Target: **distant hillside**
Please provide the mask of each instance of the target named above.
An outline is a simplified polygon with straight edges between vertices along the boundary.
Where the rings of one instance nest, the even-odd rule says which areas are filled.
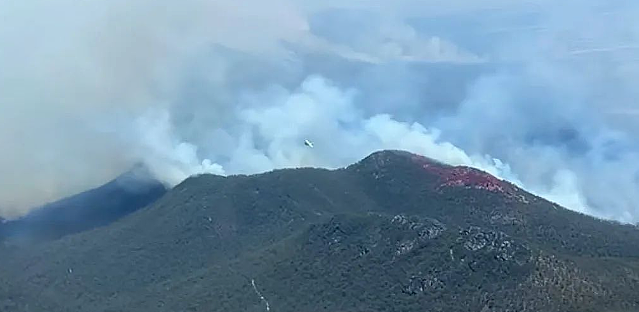
[[[57,239],[64,236],[106,225],[153,202],[166,193],[166,188],[159,182],[151,177],[144,167],[138,166],[111,181],[99,187],[43,206],[34,210],[29,214],[19,219],[0,223],[0,241],[9,240],[16,242],[33,242]]]
[[[0,262],[0,311],[336,311],[506,311],[585,312],[639,311],[639,229],[574,213],[475,169],[448,166],[420,156],[400,151],[380,151],[347,168],[332,170],[306,168],[279,170],[257,175],[224,177],[205,175],[189,178],[151,205],[108,225],[30,248],[18,247],[6,248]]]

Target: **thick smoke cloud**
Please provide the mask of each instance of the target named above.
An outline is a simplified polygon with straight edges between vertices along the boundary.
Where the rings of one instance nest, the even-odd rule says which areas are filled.
[[[283,167],[316,166],[335,168],[357,161],[373,151],[388,148],[408,149],[452,164],[463,164],[481,168],[577,211],[626,222],[639,222],[638,91],[632,84],[639,78],[639,22],[635,22],[639,5],[629,1],[567,1],[559,4],[544,0],[521,2],[494,0],[479,2],[456,0],[443,4],[438,1],[245,1],[241,4],[228,0],[152,1],[0,1],[0,217],[16,217],[38,205],[102,183],[141,161],[170,186],[193,174],[208,172],[219,174],[256,173]],[[312,150],[301,144],[305,138],[316,143]]]

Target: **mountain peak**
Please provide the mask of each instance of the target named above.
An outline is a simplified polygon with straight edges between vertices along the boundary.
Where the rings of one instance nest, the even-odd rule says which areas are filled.
[[[383,150],[372,153],[357,164],[376,170],[401,164],[415,170],[421,170],[429,176],[435,178],[437,182],[434,187],[436,191],[440,192],[450,188],[462,188],[483,190],[504,195],[508,198],[512,198],[522,201],[526,201],[519,189],[514,185],[506,181],[500,179],[482,170],[467,166],[453,166],[425,156],[402,150]]]
[[[410,163],[431,164],[435,166],[450,166],[446,164],[431,158],[430,158],[404,150],[397,150],[390,149],[386,150],[380,150],[372,153],[354,165],[379,167],[391,164],[404,163]]]

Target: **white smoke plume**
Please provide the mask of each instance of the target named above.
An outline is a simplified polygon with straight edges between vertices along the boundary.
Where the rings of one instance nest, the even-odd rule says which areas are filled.
[[[631,1],[609,2],[598,0],[556,2],[537,0],[516,3],[500,0],[474,1],[348,1],[286,0],[233,2],[228,0],[149,1],[0,1],[0,211],[0,217],[18,217],[38,205],[101,184],[141,161],[161,180],[172,186],[190,175],[207,172],[219,174],[256,173],[284,167],[317,166],[333,168],[347,165],[378,149],[406,149],[453,164],[462,164],[481,168],[577,211],[626,222],[639,222],[638,92],[632,83],[639,78],[639,23],[636,19],[639,5]],[[316,143],[312,150],[302,145],[305,138]]]

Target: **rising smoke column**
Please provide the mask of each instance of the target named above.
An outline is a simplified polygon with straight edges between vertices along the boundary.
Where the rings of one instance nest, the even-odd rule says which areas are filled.
[[[385,148],[406,149],[450,163],[476,166],[574,209],[602,217],[632,222],[639,218],[639,165],[636,90],[631,82],[639,79],[637,2],[567,1],[560,5],[544,0],[515,3],[497,0],[475,3],[459,0],[447,2],[405,0],[389,3],[310,1],[252,1],[241,6],[231,1],[164,1],[20,2],[0,1],[0,42],[8,43],[0,51],[0,216],[19,216],[35,206],[102,183],[141,161],[170,186],[191,175],[206,172],[218,174],[253,173],[285,167],[307,166],[340,167],[360,159],[372,151]],[[300,144],[307,137],[317,144],[312,154]]]

